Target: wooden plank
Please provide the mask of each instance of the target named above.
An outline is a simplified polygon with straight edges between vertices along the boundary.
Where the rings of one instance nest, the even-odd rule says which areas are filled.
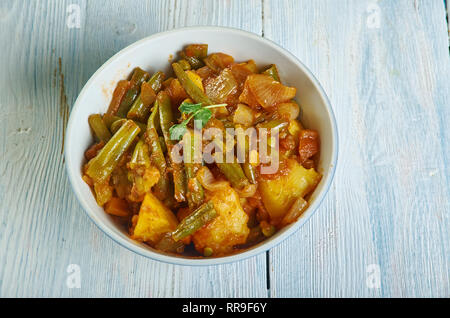
[[[3,88],[0,97],[2,125],[0,129],[0,176],[0,296],[55,297],[173,297],[266,297],[265,259],[264,255],[234,264],[203,268],[174,266],[145,259],[117,245],[93,225],[83,211],[73,194],[66,176],[62,152],[62,139],[68,111],[82,87],[99,66],[120,49],[143,37],[176,27],[199,24],[228,25],[257,32],[261,30],[260,2],[234,1],[219,2],[201,1],[109,1],[105,2],[80,0],[54,1],[49,0],[37,2],[2,1],[0,5],[1,35],[2,43],[8,43],[0,52],[0,83]],[[81,272],[81,289],[69,289],[66,284],[68,264],[79,264]],[[66,24],[67,10],[70,4],[78,5],[81,13],[81,27],[69,29]],[[235,12],[246,12],[245,18]],[[61,57],[61,71],[57,64]],[[63,82],[59,72],[65,76]]]
[[[340,151],[335,182],[326,200],[309,222],[293,236],[271,252],[271,296],[278,297],[406,297],[424,297],[449,296],[449,171],[449,108],[450,90],[448,78],[450,71],[445,15],[443,1],[295,1],[264,1],[264,34],[294,53],[313,71],[328,93],[337,117],[340,140]],[[366,283],[374,274],[372,264],[380,268],[381,289]]]
[[[349,296],[449,296],[449,290],[449,148],[449,83],[448,37],[442,0],[406,0],[393,2],[353,1],[279,1],[259,0],[214,2],[205,0],[135,1],[48,1],[37,2],[2,1],[0,5],[1,41],[7,44],[0,52],[1,117],[3,124],[0,128],[0,201],[0,296],[193,297],[266,297],[265,255],[234,264],[205,268],[181,267],[148,260],[118,246],[96,228],[85,215],[72,192],[65,173],[61,147],[67,112],[84,84],[100,65],[121,48],[147,35],[177,27],[203,24],[230,26],[264,34],[297,55],[317,76],[330,96],[338,121],[341,151],[335,182],[327,198],[315,215],[299,232],[270,252],[272,297]],[[79,264],[81,271],[81,289],[69,289],[66,285],[68,264]],[[69,4],[78,4],[82,14],[81,29],[68,29],[66,21]],[[380,265],[382,289],[370,289],[366,283],[369,264]],[[58,62],[60,56],[65,87],[62,91]],[[381,18],[377,28],[376,12]]]

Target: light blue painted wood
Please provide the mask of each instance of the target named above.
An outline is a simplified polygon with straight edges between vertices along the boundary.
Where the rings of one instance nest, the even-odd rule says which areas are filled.
[[[444,5],[442,1],[315,1],[313,7],[309,1],[267,2],[265,9],[265,35],[293,52],[311,68],[328,93],[337,117],[340,137],[340,152],[334,185],[327,198],[309,223],[290,239],[271,251],[271,276],[273,283],[272,296],[331,297],[390,297],[449,296],[449,169],[450,69]],[[366,283],[372,272],[371,264],[379,265],[382,288],[369,288]]]
[[[5,123],[0,129],[1,176],[0,193],[0,296],[33,296],[158,297],[207,297],[263,297],[267,296],[265,259],[264,255],[234,264],[208,268],[197,268],[169,265],[149,260],[120,247],[95,227],[84,213],[73,194],[66,176],[61,149],[63,130],[63,119],[60,113],[60,80],[56,70],[61,56],[68,104],[72,105],[83,85],[99,66],[116,52],[139,39],[157,32],[181,26],[201,23],[235,26],[259,33],[262,25],[259,7],[246,2],[203,3],[171,1],[69,1],[41,2],[15,1],[2,1],[0,5],[1,33],[2,43],[10,43],[1,51],[0,62],[2,92],[0,96],[1,118]],[[71,3],[79,4],[83,16],[80,29],[68,29],[66,25],[66,8]],[[66,285],[68,264],[79,264],[81,271],[81,289],[69,289]],[[237,11],[249,13],[244,23],[241,16],[230,14]],[[200,16],[185,13],[191,10]],[[133,9],[124,10],[127,5]]]
[[[441,0],[364,1],[360,0],[278,1],[274,0],[226,1],[189,0],[125,1],[4,1],[0,3],[0,43],[9,43],[0,50],[0,120],[0,203],[0,296],[193,297],[209,297],[413,296],[449,296],[449,151],[449,131],[450,69],[445,8]],[[219,25],[235,27],[265,35],[297,55],[316,75],[329,95],[337,117],[340,136],[340,153],[337,175],[332,189],[320,209],[300,231],[270,252],[270,291],[266,289],[266,255],[234,264],[205,268],[182,267],[155,262],[136,255],[117,245],[94,226],[85,215],[73,194],[66,176],[61,151],[65,112],[58,67],[60,56],[68,105],[72,105],[83,85],[99,66],[120,49],[147,35],[178,27],[193,25]],[[79,4],[82,18],[80,29],[68,29],[66,23],[68,4]],[[78,264],[81,269],[81,289],[69,289],[66,285],[68,264]],[[380,265],[381,289],[367,288],[367,267],[371,263]],[[373,27],[376,23],[375,12],[380,16],[379,28]]]

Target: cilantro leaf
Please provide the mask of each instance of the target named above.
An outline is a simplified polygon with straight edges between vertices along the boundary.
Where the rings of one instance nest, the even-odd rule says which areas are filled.
[[[212,116],[212,112],[208,109],[204,108],[202,108],[196,112],[194,116],[194,120],[197,121],[201,121],[201,127],[198,128],[202,128],[205,126]]]
[[[191,114],[196,112],[202,108],[202,103],[194,104],[186,102],[184,102],[180,105],[179,109],[181,113],[187,114]]]
[[[179,109],[182,114],[188,115],[190,114],[191,116],[183,121],[182,123],[175,125],[169,128],[170,138],[173,140],[179,140],[183,137],[187,130],[187,125],[193,117],[195,121],[200,121],[200,129],[204,127],[211,118],[212,114],[210,108],[213,108],[227,106],[227,104],[210,105],[208,106],[202,107],[202,103],[193,104],[193,103],[184,102],[180,105]]]

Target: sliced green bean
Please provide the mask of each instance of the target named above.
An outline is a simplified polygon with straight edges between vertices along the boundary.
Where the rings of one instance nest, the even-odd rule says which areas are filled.
[[[161,90],[162,86],[162,82],[163,83],[165,79],[165,74],[161,71],[159,71],[154,74],[153,75],[148,82],[150,84],[151,84],[153,90],[157,93]]]
[[[172,234],[172,236],[175,241],[179,241],[188,236],[194,233],[217,217],[217,213],[212,202],[205,203],[198,208],[191,214],[181,221],[176,230]]]
[[[106,113],[103,116],[103,120],[106,125],[107,126],[110,131],[111,129],[111,127],[114,122],[121,119],[120,117]]]
[[[195,156],[194,133],[192,132],[188,132],[190,133],[185,135],[185,138],[189,138],[189,149],[185,149],[184,153],[184,164],[186,173],[187,185],[187,198],[188,204],[191,210],[199,206],[203,202],[204,198],[204,194],[203,187],[197,179],[196,174],[199,169],[201,165],[195,162]],[[188,158],[188,153],[190,154],[190,158]]]
[[[137,120],[142,122],[146,121],[151,109],[152,104],[148,105],[143,103],[141,97],[141,93],[140,93],[131,107],[127,115],[127,118]],[[156,95],[159,92],[162,86],[162,82],[164,81],[165,76],[163,72],[159,71],[154,74],[147,83],[150,84]]]
[[[263,128],[277,130],[281,130],[288,127],[289,123],[289,122],[276,119],[272,120],[271,120],[258,124],[258,128]]]
[[[252,184],[256,184],[257,181],[255,180],[257,179],[256,170],[254,166],[250,163],[248,162],[246,162],[242,164],[242,168],[244,173],[247,178]]]
[[[120,117],[126,117],[127,114],[130,108],[138,96],[140,91],[140,88],[143,82],[147,80],[149,76],[149,74],[140,68],[136,68],[133,74],[131,81],[131,86],[125,95],[121,102],[118,110],[116,115]]]
[[[126,121],[127,123],[127,119],[121,118],[118,120],[114,121],[111,125],[111,130],[112,134],[115,134],[122,126]]]
[[[270,76],[276,81],[281,82],[278,71],[277,66],[274,64],[272,64],[264,71],[262,73]]]
[[[238,143],[237,141],[236,147],[239,152],[244,155],[245,160],[241,165],[244,173],[247,178],[252,184],[256,184],[256,180],[257,176],[256,173],[256,169],[249,161],[249,138],[248,136],[244,136],[244,142],[241,142],[238,137]],[[236,125],[236,128],[240,128],[243,129],[242,125]]]
[[[189,63],[186,59],[182,59],[177,62],[179,65],[180,63],[180,65],[183,69],[183,70],[187,71],[185,70],[189,70],[191,69],[191,65]]]
[[[202,103],[203,107],[204,106],[212,105],[213,103],[199,87],[190,79],[181,66],[177,63],[173,63],[172,66],[175,74],[188,95],[189,95],[191,99],[197,103]]]
[[[155,246],[155,248],[164,252],[171,253],[175,253],[179,254],[183,253],[185,245],[181,241],[175,242],[175,241],[172,237],[171,233],[166,233]]]
[[[151,160],[153,164],[159,171],[161,176],[156,186],[156,190],[158,191],[158,197],[161,199],[165,199],[169,193],[170,181],[167,174],[167,165],[163,151],[161,146],[159,137],[155,123],[156,119],[159,115],[159,107],[158,103],[155,103],[153,110],[148,120],[146,140],[149,146],[151,153]]]
[[[101,115],[99,114],[94,114],[89,116],[88,120],[89,124],[95,135],[98,140],[98,141],[102,141],[106,143],[111,137],[111,134],[109,130],[103,120]]]
[[[175,122],[173,114],[171,105],[170,98],[167,93],[162,91],[158,94],[156,102],[158,103],[160,119],[160,124],[161,128],[164,138],[165,145],[167,146],[167,151],[169,154],[169,160],[173,173],[174,191],[174,195],[177,202],[182,202],[186,200],[186,175],[184,171],[183,163],[176,163],[173,159],[171,155],[175,142],[170,137],[170,133],[169,129],[172,127]]]
[[[150,160],[149,151],[147,146],[143,140],[142,139],[138,141],[136,145],[129,163],[131,169],[142,166],[145,167],[149,167],[151,163]]]
[[[230,182],[232,186],[238,189],[242,189],[249,184],[249,182],[245,175],[243,170],[240,164],[236,162],[232,163],[224,163],[216,162],[217,165],[220,170]]]
[[[169,132],[170,127],[174,125],[175,122],[172,110],[171,101],[169,96],[166,92],[162,91],[163,92],[158,93],[156,100],[158,104],[159,109],[160,125],[163,135],[166,144],[173,144],[174,142],[170,137],[170,130]]]
[[[186,52],[181,52],[180,55],[182,58],[183,59],[187,60],[191,67],[191,68],[195,70],[204,66],[204,64],[202,60],[196,57],[192,56],[188,56],[184,53]]]
[[[163,153],[167,153],[168,149],[167,151],[167,146],[165,142],[164,137],[160,136],[158,137],[160,142],[160,143]]]
[[[148,105],[147,105],[143,103],[140,94],[136,99],[129,111],[127,115],[127,118],[143,122],[147,119],[149,112],[150,114],[152,104]]]
[[[127,120],[122,126],[106,144],[95,157],[88,162],[88,167],[85,173],[96,183],[106,182],[121,158],[132,144],[139,133],[140,129],[132,120]]]
[[[110,129],[113,134],[115,134],[120,128],[127,120],[128,119],[121,118],[117,118],[119,119],[115,121],[111,124],[111,128]],[[139,126],[140,130],[139,136],[143,136],[147,129],[145,128],[148,127],[144,124],[140,122],[135,121],[135,124]]]

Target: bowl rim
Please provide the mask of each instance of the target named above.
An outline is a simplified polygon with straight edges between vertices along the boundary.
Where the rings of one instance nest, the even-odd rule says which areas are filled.
[[[329,99],[318,80],[306,66],[294,55],[274,42],[257,34],[239,29],[230,27],[208,26],[193,26],[178,28],[153,34],[135,42],[122,49],[107,60],[90,78],[83,87],[73,105],[70,115],[66,130],[64,155],[66,163],[66,170],[69,177],[69,181],[77,199],[81,204],[84,211],[98,228],[115,242],[141,256],[166,263],[177,265],[192,266],[206,266],[226,264],[244,260],[270,250],[288,238],[302,227],[318,209],[330,188],[335,174],[338,155],[338,133],[336,119]],[[73,114],[77,112],[81,107],[80,100],[82,100],[86,92],[93,82],[95,82],[100,73],[119,57],[143,43],[175,33],[195,30],[204,31],[228,32],[247,37],[260,41],[287,56],[297,64],[311,81],[314,86],[317,90],[324,103],[331,123],[332,143],[332,151],[330,169],[325,181],[326,183],[312,205],[308,207],[304,217],[301,218],[282,234],[254,247],[239,253],[221,257],[213,258],[187,258],[158,253],[127,241],[119,236],[100,222],[94,218],[88,204],[83,198],[76,184],[75,178],[78,178],[70,168],[72,160],[68,154],[68,149],[70,149],[71,141],[69,138],[74,127]]]

